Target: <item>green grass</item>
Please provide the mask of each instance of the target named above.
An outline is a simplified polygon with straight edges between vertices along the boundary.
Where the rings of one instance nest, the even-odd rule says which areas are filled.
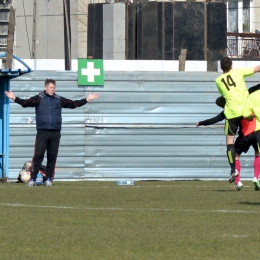
[[[238,192],[226,181],[174,181],[170,182],[154,181],[136,182],[134,186],[117,186],[112,182],[55,182],[52,188],[42,186],[28,187],[24,184],[6,183],[0,183],[0,206],[1,210],[0,241],[0,251],[1,259],[10,260],[50,259],[55,260],[100,259],[116,260],[131,259],[158,259],[162,260],[175,259],[218,259],[260,259],[258,248],[260,240],[260,192],[254,190],[252,182],[245,181],[243,190]]]

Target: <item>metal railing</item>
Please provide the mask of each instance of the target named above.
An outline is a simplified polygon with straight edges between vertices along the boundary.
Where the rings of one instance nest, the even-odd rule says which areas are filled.
[[[228,56],[233,58],[250,59],[256,59],[260,58],[260,35],[252,34],[241,33],[237,33],[236,35],[229,33],[228,32],[227,41],[227,54]],[[255,37],[259,35],[259,38]]]

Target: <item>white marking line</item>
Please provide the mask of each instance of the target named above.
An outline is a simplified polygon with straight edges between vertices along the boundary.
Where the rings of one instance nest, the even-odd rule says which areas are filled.
[[[0,206],[21,207],[45,208],[64,209],[81,210],[85,210],[102,211],[100,210],[107,211],[154,211],[175,212],[190,212],[219,213],[240,213],[238,214],[244,213],[248,214],[251,213],[255,213],[259,215],[260,211],[237,210],[203,210],[189,209],[185,210],[173,209],[163,209],[157,208],[159,209],[153,208],[87,208],[83,207],[83,208],[74,207],[66,206],[51,206],[22,204],[1,203],[0,202]]]
[[[216,190],[216,186],[174,186],[176,185],[168,186],[164,185],[152,186],[147,186],[129,185],[115,185],[119,187],[125,188],[124,187],[141,188],[212,188]],[[221,190],[226,189],[233,189],[234,191],[234,185],[230,185],[232,186],[225,186],[217,188],[217,189]],[[108,188],[114,188],[115,186],[99,186],[97,187]],[[254,188],[254,186],[247,186],[243,185],[243,189],[246,188]],[[88,188],[94,187],[92,188],[96,188],[96,186],[88,185],[87,184]],[[81,186],[76,186],[79,187]]]
[[[100,186],[97,187],[105,188],[113,188],[118,187],[125,188],[123,187],[140,188],[138,189],[143,188],[212,188],[215,190],[216,190],[216,186],[193,186],[171,185],[166,185],[148,186],[129,185],[115,185],[111,186]],[[217,189],[221,190],[226,189],[233,189],[234,191],[234,185],[229,185],[231,186],[225,186],[217,188]],[[76,185],[73,187],[79,188],[81,187],[86,188],[84,187],[92,188],[96,188],[97,186],[93,185],[77,186]],[[24,184],[18,184],[18,185],[11,186],[15,188],[20,187]],[[254,186],[248,186],[244,185],[243,188],[254,188]],[[55,185],[55,189],[59,188],[63,188],[63,187]],[[38,187],[45,186],[42,184],[37,184]],[[4,185],[0,185],[0,188],[4,188]]]
[[[239,238],[243,238],[248,237],[248,235],[244,235],[230,234],[223,234],[222,237],[230,237]]]

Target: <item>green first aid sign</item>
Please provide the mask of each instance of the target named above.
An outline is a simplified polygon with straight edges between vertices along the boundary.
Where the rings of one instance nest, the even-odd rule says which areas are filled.
[[[103,60],[99,59],[78,59],[78,85],[104,85],[104,75],[103,64]]]

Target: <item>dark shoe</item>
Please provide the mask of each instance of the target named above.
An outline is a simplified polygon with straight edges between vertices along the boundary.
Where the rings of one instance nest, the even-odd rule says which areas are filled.
[[[238,171],[236,169],[234,172],[230,174],[229,181],[229,183],[231,183],[235,181],[235,177],[239,175]]]

